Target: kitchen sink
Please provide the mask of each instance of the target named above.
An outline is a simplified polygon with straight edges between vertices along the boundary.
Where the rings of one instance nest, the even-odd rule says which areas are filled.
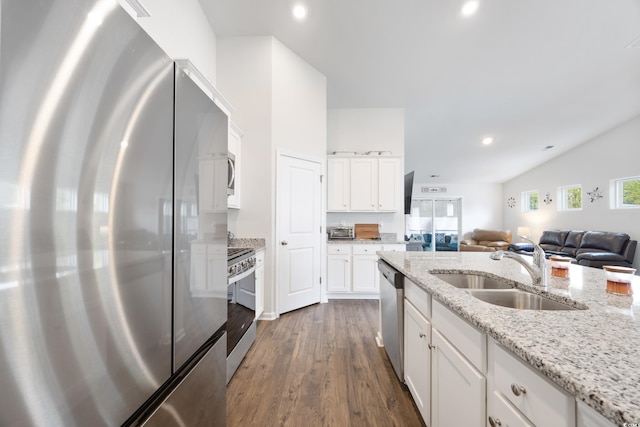
[[[510,289],[514,286],[504,281],[493,278],[475,274],[453,273],[439,273],[433,275],[458,288],[473,289]]]
[[[468,293],[478,299],[488,303],[505,307],[524,310],[573,310],[580,309],[536,294],[516,289],[506,290],[481,290],[469,289]]]

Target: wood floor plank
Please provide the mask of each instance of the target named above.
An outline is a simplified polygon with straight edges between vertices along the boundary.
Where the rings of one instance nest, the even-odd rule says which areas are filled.
[[[424,425],[407,389],[397,379],[383,349],[377,347],[375,340],[378,323],[378,302],[374,300],[332,300],[326,304],[318,304],[285,314],[275,321],[259,321],[256,341],[227,388],[227,423],[228,427],[267,426],[331,426],[338,427],[355,426],[408,427]]]

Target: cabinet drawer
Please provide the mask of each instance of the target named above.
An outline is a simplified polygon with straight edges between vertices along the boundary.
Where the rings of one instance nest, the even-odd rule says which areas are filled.
[[[333,245],[329,244],[331,245],[327,245],[327,254],[331,255],[334,254],[339,254],[343,255],[348,254],[346,255],[351,254],[351,245]]]
[[[536,425],[543,426],[575,426],[575,402],[574,398],[547,380],[523,362],[496,343],[492,341],[492,369],[494,373],[495,389],[501,393],[530,420]]]
[[[400,244],[388,244],[382,246],[382,250],[385,251],[394,251],[405,252],[406,250],[406,245]]]
[[[411,302],[418,311],[427,319],[431,319],[431,295],[429,294],[414,283],[409,279],[405,277],[404,280],[404,294],[406,299]]]
[[[377,251],[381,251],[383,246],[379,245],[363,244],[361,245],[353,245],[352,250],[353,255],[375,255]]]
[[[495,392],[490,396],[491,404],[487,411],[487,419],[488,425],[492,425],[490,419],[492,418],[496,426],[505,427],[536,427],[529,422],[526,418],[506,400],[502,394],[498,392]]]
[[[486,373],[486,338],[484,334],[465,321],[439,302],[434,300],[432,303],[432,321],[433,327],[439,330],[469,361],[473,365],[482,373]]]

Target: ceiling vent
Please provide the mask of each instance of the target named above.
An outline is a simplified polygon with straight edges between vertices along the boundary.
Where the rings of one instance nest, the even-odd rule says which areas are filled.
[[[626,46],[626,48],[640,48],[640,37],[638,37]]]
[[[425,186],[421,186],[421,190],[420,188],[421,193],[446,193],[447,190],[446,187],[437,187]]]

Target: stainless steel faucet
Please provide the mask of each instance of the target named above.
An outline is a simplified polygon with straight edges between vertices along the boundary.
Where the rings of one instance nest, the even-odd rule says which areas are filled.
[[[513,252],[501,251],[497,251],[491,254],[490,258],[494,260],[500,260],[504,257],[512,259],[521,264],[525,268],[532,278],[533,285],[540,286],[546,288],[547,286],[546,271],[546,261],[544,249],[543,249],[536,243],[525,237],[519,236],[524,240],[532,244],[534,248],[532,265],[530,264],[520,255]]]

